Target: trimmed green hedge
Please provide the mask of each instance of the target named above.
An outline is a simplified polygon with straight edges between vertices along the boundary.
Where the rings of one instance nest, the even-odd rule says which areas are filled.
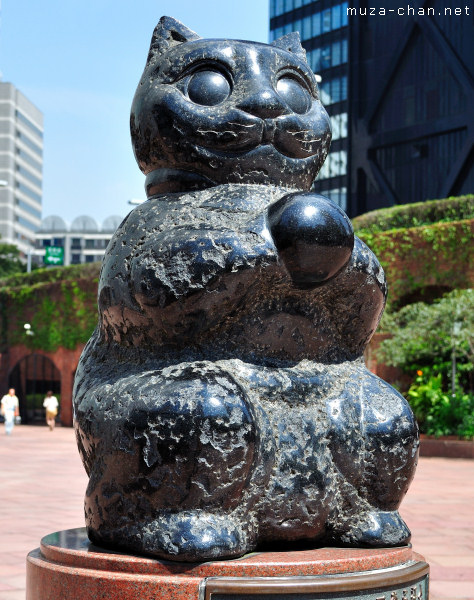
[[[23,286],[32,286],[36,284],[59,282],[66,280],[93,279],[99,277],[100,268],[101,262],[84,264],[67,266],[68,267],[56,267],[42,268],[35,270],[30,273],[19,273],[0,279],[0,289],[11,288]]]
[[[394,229],[418,227],[442,222],[461,221],[474,218],[474,194],[443,199],[395,206],[370,212],[352,219],[353,225],[357,234],[373,234]]]
[[[376,233],[357,232],[361,238],[374,252],[386,273],[389,290],[389,301],[386,310],[396,309],[405,303],[407,298],[430,286],[444,286],[450,289],[470,287],[473,278],[468,275],[472,270],[474,230],[474,219],[456,222],[443,222],[411,228],[402,228]]]
[[[472,272],[474,212],[474,194],[450,198],[397,206],[370,212],[355,218],[353,222],[356,233],[373,251],[385,270],[389,287],[389,304],[387,310],[397,309],[407,301],[411,302],[426,289],[431,288],[430,294],[436,293],[435,286],[441,293],[443,289],[465,288],[472,284]]]

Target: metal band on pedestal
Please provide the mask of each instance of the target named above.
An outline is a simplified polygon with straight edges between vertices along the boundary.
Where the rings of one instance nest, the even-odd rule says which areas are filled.
[[[201,586],[199,600],[256,600],[260,597],[264,600],[327,600],[348,599],[347,592],[352,592],[350,600],[428,600],[429,567],[427,563],[421,561],[386,569],[342,575],[307,577],[265,577],[241,578],[237,577],[219,578],[208,578]]]

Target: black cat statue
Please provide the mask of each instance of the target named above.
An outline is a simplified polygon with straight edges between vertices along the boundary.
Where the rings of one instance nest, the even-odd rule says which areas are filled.
[[[334,202],[309,190],[331,145],[330,121],[320,101],[315,77],[308,65],[297,34],[289,34],[269,44],[223,39],[204,40],[173,18],[163,17],[154,31],[146,66],[134,98],[131,114],[131,133],[137,162],[146,176],[147,201],[130,213],[117,230],[105,254],[99,284],[99,324],[82,355],[76,376],[74,395],[75,425],[80,453],[90,479],[84,504],[89,539],[104,547],[186,562],[240,556],[257,548],[341,546],[372,547],[406,545],[411,535],[397,510],[413,476],[418,452],[418,430],[409,406],[397,392],[366,369],[362,355],[381,317],[386,293],[384,273],[372,252],[354,235],[349,218]]]

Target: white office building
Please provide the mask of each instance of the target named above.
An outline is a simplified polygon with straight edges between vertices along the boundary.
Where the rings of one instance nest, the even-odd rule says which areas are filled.
[[[80,264],[100,261],[113,234],[124,218],[120,216],[112,215],[105,219],[101,226],[90,216],[82,215],[75,218],[69,226],[60,216],[48,216],[42,222],[36,234],[36,249],[33,254],[35,263],[42,265],[44,256],[48,247],[63,248],[64,265]]]
[[[0,82],[0,233],[2,241],[15,244],[25,257],[35,244],[35,233],[41,224],[42,200],[43,140],[43,115],[12,83]]]

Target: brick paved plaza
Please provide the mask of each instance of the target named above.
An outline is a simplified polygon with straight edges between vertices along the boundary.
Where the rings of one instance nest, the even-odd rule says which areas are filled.
[[[73,429],[59,427],[52,433],[46,427],[18,426],[10,437],[5,436],[3,424],[0,428],[0,600],[25,600],[26,554],[37,547],[42,536],[55,531],[83,526],[83,498],[87,481],[76,447]],[[474,461],[458,459],[422,458],[415,479],[402,506],[402,513],[412,531],[414,549],[425,556],[431,567],[431,600],[474,600]]]

